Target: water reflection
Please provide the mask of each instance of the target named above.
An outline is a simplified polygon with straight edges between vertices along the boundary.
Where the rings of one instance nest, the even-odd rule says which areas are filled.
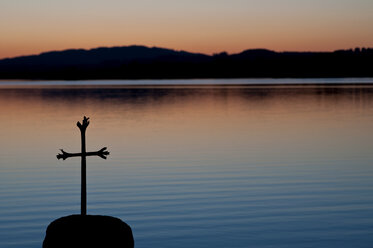
[[[373,145],[371,128],[373,121],[373,87],[368,85],[342,86],[190,86],[132,87],[128,86],[92,87],[0,87],[0,201],[0,216],[6,216],[6,220],[0,223],[0,247],[40,247],[47,224],[60,216],[79,212],[80,192],[79,160],[69,160],[62,164],[54,157],[60,148],[77,152],[80,148],[80,138],[75,123],[85,115],[91,117],[90,128],[87,133],[87,150],[96,150],[106,145],[112,154],[103,165],[101,159],[90,159],[88,163],[88,213],[114,215],[127,221],[133,229],[137,247],[238,247],[326,247],[355,246],[366,247],[373,242],[371,235],[373,216],[369,210],[373,205],[371,178],[373,174],[371,149]]]
[[[316,99],[322,99],[334,101],[341,99],[347,100],[352,99],[367,100],[373,91],[373,86],[368,85],[334,86],[319,86],[315,85],[307,86],[293,86],[290,85],[286,86],[141,86],[116,86],[109,87],[89,86],[71,87],[67,86],[53,87],[46,87],[38,86],[23,88],[10,88],[8,87],[0,88],[0,94],[2,102],[10,99],[17,100],[28,100],[37,99],[49,102],[64,102],[72,104],[90,99],[99,102],[113,101],[123,104],[145,105],[150,104],[168,104],[177,101],[183,102],[195,99],[209,97],[217,98],[222,100],[230,97],[233,99],[238,97],[249,102],[265,101],[287,97],[288,98],[299,98],[304,99],[305,96],[310,96]]]
[[[364,138],[359,140],[362,133],[369,132],[368,123],[373,107],[373,87],[368,85],[361,86],[237,86],[184,86],[134,87],[128,86],[106,87],[34,87],[13,89],[9,88],[0,89],[0,120],[4,128],[0,132],[2,138],[16,145],[17,137],[23,140],[24,147],[33,143],[35,133],[39,132],[38,142],[59,148],[58,144],[71,136],[68,124],[75,122],[85,115],[90,116],[95,122],[98,130],[94,130],[93,145],[101,146],[99,140],[107,136],[116,150],[121,153],[124,148],[129,152],[152,156],[157,152],[163,156],[167,156],[164,152],[168,149],[173,152],[193,154],[197,148],[209,151],[209,146],[218,150],[229,149],[240,151],[245,147],[251,151],[244,154],[250,154],[255,158],[269,150],[273,153],[277,150],[276,146],[291,150],[300,146],[305,149],[296,149],[302,154],[309,149],[318,149],[311,146],[327,148],[328,141],[321,141],[321,135],[328,135],[331,139],[338,140],[346,144],[365,145],[369,144]],[[289,137],[300,144],[289,142]],[[70,140],[71,145],[78,141]],[[124,141],[130,139],[130,145]],[[333,148],[329,148],[329,152],[333,152]],[[147,148],[151,144],[155,146]]]

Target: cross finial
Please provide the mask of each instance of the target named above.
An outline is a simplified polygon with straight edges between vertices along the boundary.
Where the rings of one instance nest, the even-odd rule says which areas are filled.
[[[78,120],[77,125],[81,131],[85,131],[89,124],[89,117],[88,119],[85,115],[82,122],[82,125]]]

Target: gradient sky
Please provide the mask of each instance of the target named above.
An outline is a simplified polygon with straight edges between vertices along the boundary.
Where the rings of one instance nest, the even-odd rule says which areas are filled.
[[[278,51],[326,51],[359,47],[373,47],[373,0],[367,0],[126,0],[0,0],[0,58],[40,53],[44,51],[74,48],[92,48],[102,46],[115,46],[136,45],[156,46],[211,54],[223,51],[233,53],[252,48],[266,48]]]

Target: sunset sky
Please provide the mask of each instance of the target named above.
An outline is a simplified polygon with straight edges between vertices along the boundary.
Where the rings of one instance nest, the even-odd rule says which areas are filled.
[[[233,53],[252,48],[265,48],[278,51],[327,51],[357,47],[373,47],[373,0],[367,0],[127,0],[0,0],[0,58],[41,53],[45,51],[73,48],[83,48],[87,49],[102,46],[115,46],[138,45],[155,46],[210,54],[225,51]]]

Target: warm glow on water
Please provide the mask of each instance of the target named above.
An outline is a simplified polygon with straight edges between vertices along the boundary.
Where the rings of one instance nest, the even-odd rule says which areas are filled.
[[[373,154],[373,136],[371,131],[373,120],[373,87],[369,85],[357,86],[191,86],[185,87],[165,86],[61,87],[0,87],[0,247],[40,247],[48,224],[55,218],[80,212],[80,162],[77,158],[59,162],[55,157],[59,148],[76,153],[80,148],[79,130],[74,124],[86,114],[92,120],[87,132],[87,150],[96,150],[106,145],[111,153],[106,161],[99,158],[88,158],[87,177],[88,185],[88,214],[112,215],[123,219],[132,227],[137,247],[367,247],[373,243]]]

